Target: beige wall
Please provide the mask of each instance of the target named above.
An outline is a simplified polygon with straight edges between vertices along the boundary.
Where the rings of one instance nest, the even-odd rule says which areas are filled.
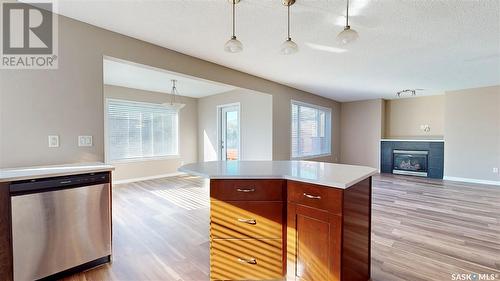
[[[489,87],[463,90],[446,93],[445,112],[445,127],[444,131],[445,141],[445,177],[454,177],[495,181],[500,185],[500,175],[492,172],[494,167],[500,167],[500,86]]]
[[[386,105],[385,118],[385,137],[388,138],[441,138],[444,134],[444,119],[445,95],[437,95],[435,96],[418,97],[387,100],[385,101]],[[426,132],[419,127],[422,125],[429,125],[430,131]]]
[[[10,167],[32,165],[55,164],[104,160],[104,129],[102,57],[105,55],[227,84],[273,95],[273,159],[290,159],[290,98],[333,108],[333,151],[335,155],[320,160],[334,161],[340,148],[339,124],[340,120],[339,104],[334,101],[307,93],[302,91],[173,51],[64,17],[59,16],[59,57],[59,68],[55,70],[0,70],[0,167]],[[76,145],[78,135],[93,135],[94,147],[83,148]],[[60,148],[47,148],[47,137],[50,133],[59,135],[61,144]]]
[[[218,160],[217,146],[218,140],[218,126],[217,107],[223,105],[235,103],[240,103],[240,120],[241,160],[272,160],[272,135],[273,131],[272,124],[273,117],[272,108],[272,96],[243,89],[237,89],[232,91],[202,98],[198,100],[198,157],[199,161],[209,161]]]
[[[379,168],[380,164],[380,140],[382,136],[384,113],[384,102],[380,99],[372,100],[352,102],[342,103],[341,108],[341,163],[357,165],[362,165]]]
[[[197,143],[196,139],[197,133],[197,99],[186,97],[179,97],[175,100],[186,105],[179,111],[179,158],[151,160],[147,161],[142,160],[138,161],[118,162],[112,163],[116,168],[112,178],[115,180],[123,180],[150,177],[172,173],[176,172],[178,167],[184,163],[197,162]],[[153,92],[108,85],[104,85],[104,98],[112,98],[153,103],[163,103],[170,101],[170,95],[163,93]]]

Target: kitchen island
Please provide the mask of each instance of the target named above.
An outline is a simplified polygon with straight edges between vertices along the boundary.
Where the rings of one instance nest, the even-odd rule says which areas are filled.
[[[306,161],[216,161],[184,165],[178,171],[209,178],[210,182],[211,209],[210,214],[210,280],[300,280],[323,281],[337,280],[366,281],[370,279],[371,190],[371,176],[377,173],[376,169],[368,167]]]

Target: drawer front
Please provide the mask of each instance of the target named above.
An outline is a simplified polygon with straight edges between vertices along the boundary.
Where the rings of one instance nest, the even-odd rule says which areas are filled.
[[[285,184],[285,180],[243,180],[210,180],[210,194],[212,199],[227,201],[283,201],[283,191]]]
[[[318,185],[311,184],[292,181],[288,181],[288,201],[324,210],[328,211],[334,214],[342,214],[342,190],[340,189],[325,187]]]
[[[282,255],[282,239],[267,239],[263,240],[251,239],[231,239],[225,240],[213,239],[211,246],[211,267],[210,280],[274,280],[283,278]]]
[[[213,200],[211,203],[211,234],[212,238],[267,238],[282,239],[283,206],[282,202],[246,201],[217,201]]]

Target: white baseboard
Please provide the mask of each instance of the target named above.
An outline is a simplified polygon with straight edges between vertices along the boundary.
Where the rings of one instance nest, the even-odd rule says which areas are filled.
[[[118,180],[113,180],[113,184],[120,184],[136,182],[141,181],[151,180],[160,178],[171,177],[180,175],[184,175],[186,173],[180,172],[176,172],[172,173],[157,175],[152,176],[135,178]]]
[[[443,180],[455,181],[464,182],[481,184],[492,185],[499,185],[500,187],[500,181],[485,180],[477,179],[466,178],[456,177],[444,176]]]

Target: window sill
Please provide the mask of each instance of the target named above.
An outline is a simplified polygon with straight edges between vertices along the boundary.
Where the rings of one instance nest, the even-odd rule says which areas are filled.
[[[291,157],[291,160],[308,160],[318,158],[332,156],[331,152],[326,154],[310,155],[306,156],[296,157]]]
[[[112,160],[108,162],[111,164],[122,164],[140,162],[158,161],[165,160],[181,159],[180,155],[168,155],[168,156],[148,157],[135,158],[116,160]]]

